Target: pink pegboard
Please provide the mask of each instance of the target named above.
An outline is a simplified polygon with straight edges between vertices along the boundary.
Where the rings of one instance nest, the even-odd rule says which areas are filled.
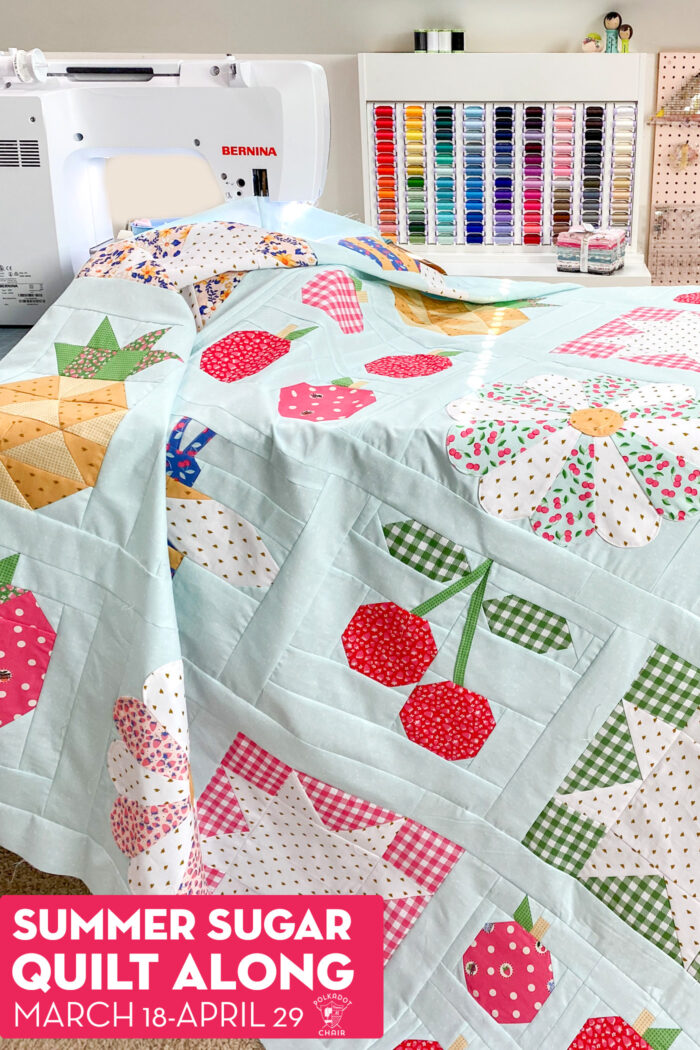
[[[649,251],[648,263],[654,284],[673,284],[700,283],[700,254],[698,234],[700,227],[700,160],[680,171],[669,162],[672,148],[686,142],[700,154],[700,120],[679,122],[655,122]],[[662,52],[659,57],[656,112],[669,102],[691,77],[700,72],[700,52]]]

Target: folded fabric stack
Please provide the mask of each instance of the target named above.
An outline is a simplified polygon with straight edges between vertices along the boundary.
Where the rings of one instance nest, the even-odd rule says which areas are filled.
[[[579,226],[562,233],[557,237],[557,267],[558,271],[603,274],[612,274],[624,266],[626,234],[625,229],[615,228],[594,229],[588,226]]]

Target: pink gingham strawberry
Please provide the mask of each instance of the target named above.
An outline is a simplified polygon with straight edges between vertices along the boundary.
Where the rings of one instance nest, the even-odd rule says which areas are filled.
[[[359,301],[366,301],[366,293],[362,292],[361,282],[344,271],[339,269],[320,272],[302,288],[301,297],[305,304],[322,310],[335,320],[344,334],[361,333],[365,327]]]

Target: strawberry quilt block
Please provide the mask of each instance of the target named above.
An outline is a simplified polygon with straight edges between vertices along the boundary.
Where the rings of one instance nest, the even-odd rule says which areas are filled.
[[[462,847],[417,822],[329,785],[282,762],[243,734],[239,732],[197,803],[207,893],[379,893],[385,901],[385,931],[384,956],[388,959],[463,853]]]

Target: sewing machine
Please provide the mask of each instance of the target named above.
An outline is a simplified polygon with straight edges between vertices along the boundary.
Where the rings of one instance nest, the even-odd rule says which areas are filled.
[[[104,161],[118,154],[198,153],[209,165],[228,199],[256,194],[280,201],[316,201],[322,192],[326,174],[330,126],[327,87],[323,67],[305,61],[238,61],[230,55],[211,60],[169,59],[47,61],[39,50],[0,52],[0,325],[31,325],[65,288],[95,245],[114,238],[104,180]]]

